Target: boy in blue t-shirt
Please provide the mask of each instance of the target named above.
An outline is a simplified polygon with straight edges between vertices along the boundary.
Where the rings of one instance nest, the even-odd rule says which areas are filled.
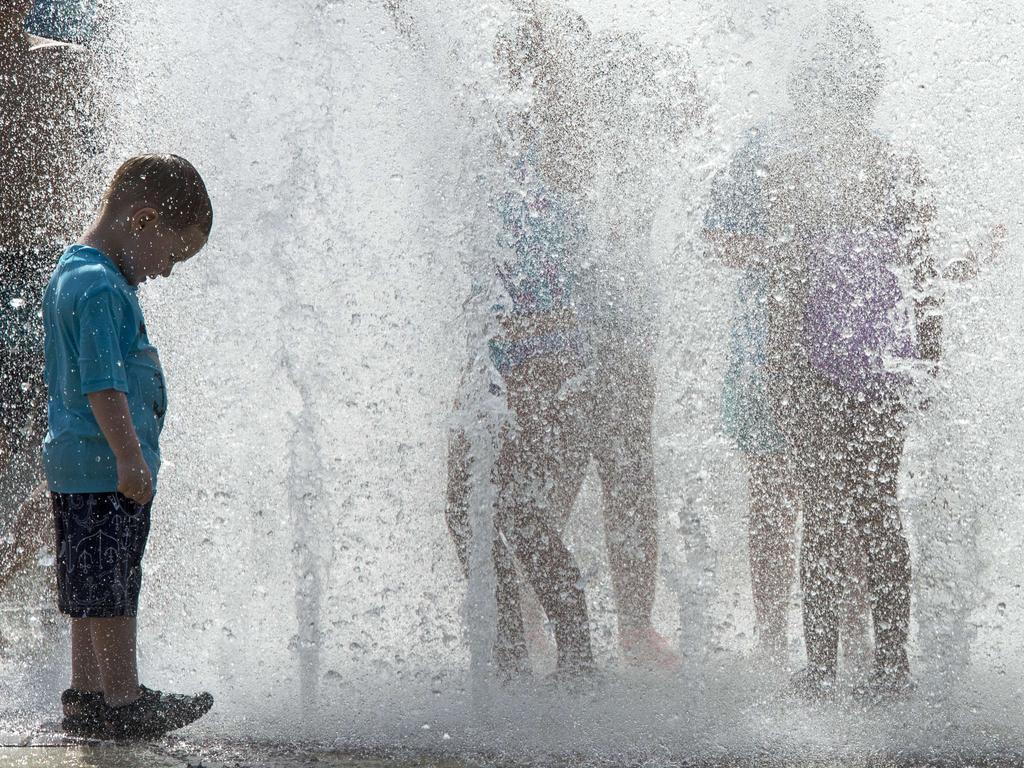
[[[104,197],[99,215],[78,244],[66,249],[50,279],[43,300],[49,429],[43,444],[43,461],[52,498],[56,536],[59,609],[71,618],[72,681],[62,697],[65,731],[72,735],[125,739],[153,738],[198,719],[213,706],[211,695],[177,696],[150,690],[139,684],[136,659],[136,619],[141,579],[141,562],[150,526],[150,511],[160,464],[159,439],[167,403],[163,376],[156,348],[149,343],[136,286],[150,278],[170,275],[175,266],[191,258],[205,246],[212,226],[212,206],[202,178],[188,161],[173,155],[146,155],[127,160],[116,173]]]

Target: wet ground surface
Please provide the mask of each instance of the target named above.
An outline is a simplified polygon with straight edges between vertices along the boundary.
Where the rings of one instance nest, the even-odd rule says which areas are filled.
[[[171,768],[188,765],[146,749],[105,746],[51,746],[15,747],[0,747],[0,765],[13,768],[76,768],[90,766],[101,768]]]
[[[137,745],[69,740],[48,725],[29,732],[0,731],[0,768],[310,768],[440,768],[478,766],[478,761],[460,762],[362,756],[272,745],[218,743],[209,745],[173,740],[153,744]]]
[[[473,756],[463,760],[345,754],[295,748],[252,745],[200,745],[174,742],[137,746],[108,743],[76,743],[43,734],[20,738],[4,733],[0,753],[0,768],[184,768],[516,768],[516,762]],[[861,759],[820,757],[792,758],[750,758],[704,760],[672,759],[628,765],[579,757],[529,763],[532,768],[1024,768],[1024,758],[1002,754],[903,757],[867,756]]]
[[[88,766],[94,768],[536,768],[1024,768],[1024,755],[997,750],[973,752],[889,755],[813,754],[718,756],[712,759],[668,754],[634,763],[580,754],[522,761],[477,753],[463,756],[415,754],[403,751],[392,754],[356,753],[243,740],[227,741],[168,737],[164,741],[143,745],[77,741],[64,738],[55,723],[45,722],[27,726],[24,721],[18,726],[8,721],[0,730],[0,768],[78,768]]]
[[[4,768],[334,768],[484,768],[515,768],[515,763],[500,761],[490,762],[478,757],[464,761],[355,756],[326,752],[264,748],[216,748],[206,755],[206,749],[190,750],[172,746],[132,746],[112,744],[73,744],[54,739],[30,744],[0,746],[0,765]],[[753,759],[724,760],[707,763],[701,761],[668,761],[662,766],[650,763],[622,768],[1023,768],[1024,759],[996,755],[960,756],[946,760],[938,758],[916,760],[876,758],[830,760],[826,758],[797,760]],[[535,768],[574,768],[593,767],[609,768],[610,764],[582,759],[565,759],[557,761],[532,763]]]
[[[166,751],[160,746],[129,746],[113,744],[73,744],[53,742],[21,746],[0,746],[0,765],[4,768],[261,768],[422,768],[441,765],[434,762],[415,762],[359,757],[319,752],[262,750],[254,749],[251,754],[245,754],[245,750],[232,750],[212,756],[179,754],[177,749]]]

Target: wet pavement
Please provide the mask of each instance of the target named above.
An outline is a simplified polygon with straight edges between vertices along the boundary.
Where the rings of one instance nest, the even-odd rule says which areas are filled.
[[[88,766],[98,768],[185,768],[188,764],[143,747],[125,747],[114,745],[65,745],[49,744],[45,745],[0,747],[0,764],[5,768],[81,768]]]
[[[278,750],[255,747],[250,751],[243,748],[214,750],[212,754],[180,754],[183,750],[179,747],[117,745],[112,743],[94,744],[74,744],[55,739],[48,742],[44,739],[30,744],[0,746],[0,768],[336,768],[463,768],[489,765],[512,768],[515,764],[498,761],[491,763],[475,759],[464,762],[360,757],[335,753]],[[883,758],[845,759],[773,760],[743,759],[710,763],[667,763],[666,767],[678,768],[683,765],[711,768],[1024,768],[1024,760],[997,756],[976,756],[972,759],[934,760],[891,760]],[[534,763],[537,767],[554,765],[563,768],[583,768],[589,764],[587,760],[565,760],[552,763]]]

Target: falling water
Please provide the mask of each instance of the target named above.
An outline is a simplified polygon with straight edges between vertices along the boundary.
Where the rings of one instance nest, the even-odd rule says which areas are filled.
[[[754,662],[741,457],[719,431],[719,401],[735,275],[705,258],[700,234],[710,179],[758,120],[786,109],[785,72],[800,27],[818,4],[812,0],[582,0],[572,3],[597,31],[634,30],[656,45],[675,43],[690,53],[709,111],[706,122],[671,159],[655,225],[652,265],[660,328],[655,436],[663,555],[655,619],[686,660],[679,678],[627,671],[617,664],[613,606],[600,524],[598,482],[589,477],[566,535],[586,577],[599,665],[610,672],[599,695],[578,697],[545,689],[501,690],[489,676],[494,608],[490,544],[494,439],[508,415],[489,388],[487,266],[496,235],[487,204],[499,174],[489,142],[508,101],[490,58],[495,32],[512,11],[510,3],[251,1],[242,5],[158,0],[120,5],[103,51],[116,138],[106,164],[137,150],[171,150],[190,157],[207,177],[217,212],[211,247],[168,281],[145,287],[144,304],[170,380],[164,471],[147,562],[141,624],[144,677],[160,687],[213,690],[219,704],[196,740],[283,741],[454,754],[568,755],[674,763],[693,756],[951,754],[1020,749],[1019,677],[1024,662],[1020,443],[1021,229],[1024,116],[1020,46],[1024,9],[992,0],[864,4],[885,49],[889,76],[877,128],[920,153],[936,193],[941,218],[933,247],[948,262],[970,246],[983,252],[997,223],[1010,233],[1001,256],[947,297],[947,358],[929,408],[914,416],[901,485],[915,565],[914,662],[920,694],[891,713],[807,707],[777,693],[785,682]],[[467,590],[444,525],[446,439],[453,425],[466,429],[473,448],[471,579]],[[34,700],[45,701],[60,682],[34,684]]]

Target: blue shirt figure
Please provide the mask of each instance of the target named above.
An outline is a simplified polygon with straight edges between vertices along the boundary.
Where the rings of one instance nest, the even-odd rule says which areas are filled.
[[[573,298],[574,264],[587,234],[580,211],[567,196],[559,194],[540,177],[536,149],[530,148],[513,162],[508,187],[496,202],[502,225],[498,240],[501,251],[495,266],[510,303],[494,307],[496,314],[507,319],[573,318],[552,324],[560,327],[514,339],[499,338],[491,341],[490,348],[492,360],[498,370],[504,372],[535,357],[546,355],[582,355],[582,334],[576,324]]]
[[[163,426],[167,400],[163,374],[156,348],[149,341],[136,290],[107,256],[93,248],[77,245],[68,248],[60,259],[44,293],[43,308],[49,428],[43,447],[44,464],[51,493],[92,493],[115,492],[118,487],[116,460],[93,414],[87,395],[106,390],[125,392],[142,451],[156,484],[160,461],[159,438]]]
[[[759,455],[776,452],[785,448],[785,440],[772,415],[767,394],[769,372],[767,367],[769,279],[764,269],[752,266],[742,270],[738,284],[737,303],[730,334],[729,351],[729,366],[722,393],[722,412],[725,431],[745,453]],[[728,167],[716,176],[704,224],[707,231],[758,237],[766,236],[764,176],[766,133],[772,133],[772,126],[763,124],[749,134],[747,141],[733,157]]]

